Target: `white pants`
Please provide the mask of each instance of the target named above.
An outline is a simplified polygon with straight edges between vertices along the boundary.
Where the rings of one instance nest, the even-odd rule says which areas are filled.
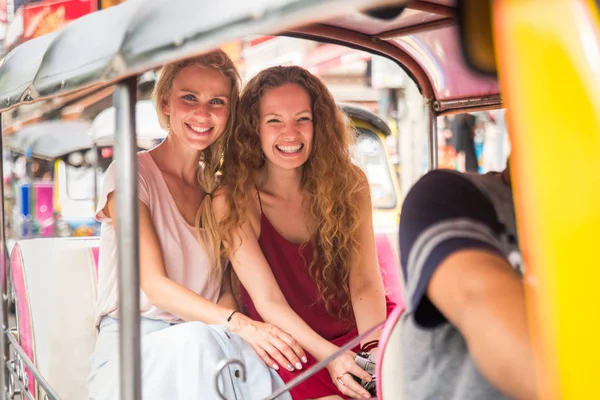
[[[232,358],[240,360],[245,366],[247,380],[243,383],[239,365],[231,364],[222,371],[219,387],[225,398],[229,400],[262,400],[284,384],[276,372],[266,366],[248,343],[222,326],[205,324],[200,322],[189,322],[171,325],[163,321],[141,318],[142,396],[144,400],[165,399],[174,400],[219,399],[214,387],[214,378],[217,363],[221,360]],[[119,321],[106,316],[101,321],[95,351],[91,361],[91,371],[89,381],[89,400],[119,400]],[[292,399],[287,393],[279,399]]]

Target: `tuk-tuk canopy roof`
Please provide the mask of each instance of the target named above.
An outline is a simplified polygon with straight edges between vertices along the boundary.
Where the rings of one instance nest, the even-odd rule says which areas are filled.
[[[206,52],[251,34],[299,34],[318,40],[328,40],[365,49],[371,49],[396,59],[412,74],[426,98],[439,102],[499,95],[496,79],[484,78],[469,72],[461,56],[454,12],[455,0],[398,1],[384,0],[262,0],[246,1],[226,0],[209,2],[193,0],[129,0],[122,4],[90,14],[72,22],[62,30],[26,42],[9,52],[0,68],[0,112],[20,104],[103,86],[180,59]],[[366,14],[356,10],[388,5],[384,12]]]
[[[369,41],[393,45],[399,52],[396,56],[413,75],[426,98],[444,102],[499,95],[499,86],[496,78],[484,76],[472,71],[466,63],[462,54],[455,9],[457,0],[427,0],[406,2],[406,7],[400,16],[387,20],[376,19],[361,13],[355,13],[325,21],[322,25],[349,30],[366,37]],[[329,29],[323,29],[319,34],[334,37],[338,36]],[[357,34],[354,40],[360,40]]]
[[[93,145],[91,137],[87,133],[91,127],[90,123],[85,121],[53,120],[29,125],[18,131],[13,135],[7,138],[6,146],[11,150],[23,154],[27,154],[37,158],[51,160],[59,158],[75,151],[90,149]]]

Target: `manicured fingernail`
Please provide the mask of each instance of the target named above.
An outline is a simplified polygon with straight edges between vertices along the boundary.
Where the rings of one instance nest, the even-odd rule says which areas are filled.
[[[366,394],[362,396],[365,397],[363,398],[369,399],[372,397],[368,394]]]
[[[295,364],[296,368],[298,369],[302,369],[302,364],[299,362]]]
[[[279,366],[277,364],[273,364],[272,367],[274,370],[279,370]]]
[[[308,361],[306,356],[304,356],[301,358],[302,362],[306,364]]]
[[[290,364],[288,364],[287,369],[290,371],[294,371],[294,367]]]

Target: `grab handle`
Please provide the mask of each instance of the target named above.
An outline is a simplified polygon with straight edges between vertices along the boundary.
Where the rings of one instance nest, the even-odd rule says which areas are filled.
[[[227,367],[232,364],[237,364],[240,368],[241,372],[241,376],[242,382],[246,382],[246,371],[245,366],[240,360],[236,359],[224,359],[219,362],[216,367],[216,371],[214,377],[214,388],[215,392],[221,400],[229,400],[220,392],[219,385],[219,379],[223,370]]]

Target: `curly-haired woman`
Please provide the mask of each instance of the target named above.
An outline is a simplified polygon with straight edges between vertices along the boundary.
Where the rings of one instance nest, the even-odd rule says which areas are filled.
[[[358,334],[366,331],[386,319],[386,299],[378,268],[369,187],[365,175],[352,163],[348,145],[352,136],[331,94],[321,81],[303,68],[294,66],[265,69],[248,82],[241,96],[238,123],[225,153],[223,187],[219,188],[213,203],[225,250],[243,287],[241,291],[242,308],[250,317],[271,323],[290,333],[308,353],[308,366],[329,356]],[[352,375],[368,381],[371,377],[354,362],[354,352],[347,352],[332,362],[322,371],[292,390],[293,399],[336,397],[370,398],[369,394],[354,380]],[[278,371],[285,382],[293,379],[299,372],[291,367]],[[363,345],[376,346],[378,333],[364,339]]]

